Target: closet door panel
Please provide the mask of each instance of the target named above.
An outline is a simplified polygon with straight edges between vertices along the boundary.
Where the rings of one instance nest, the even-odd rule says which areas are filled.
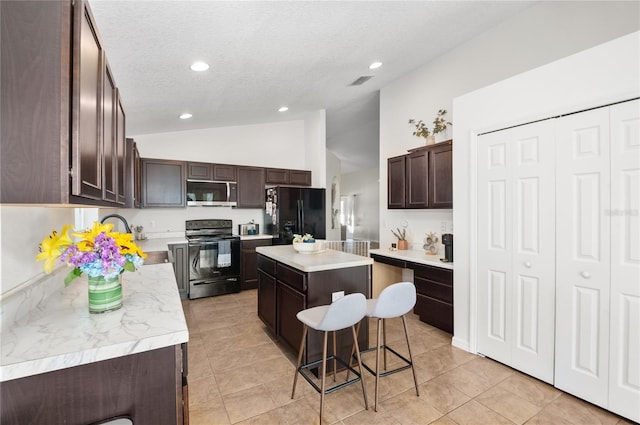
[[[510,140],[507,134],[493,133],[479,137],[478,154],[478,246],[478,351],[500,362],[509,364],[511,357],[511,339],[509,325],[511,310],[509,282],[511,281],[512,217],[510,196],[511,190]]]
[[[478,195],[479,203],[478,214],[479,248],[478,257],[479,331],[478,348],[481,353],[548,382],[553,381],[554,349],[554,263],[555,259],[554,236],[554,155],[552,125],[549,121],[514,128],[481,136],[478,141]]]
[[[554,218],[555,204],[555,159],[553,124],[550,120],[511,129],[513,136],[515,163],[512,172],[514,182],[513,205],[514,222],[512,267],[514,275],[512,285],[514,289],[512,296],[513,311],[514,315],[512,319],[514,338],[512,352],[512,366],[549,383],[553,383],[555,311],[555,275],[554,271],[555,257],[555,222]]]
[[[638,328],[640,320],[640,231],[640,101],[636,100],[610,107],[611,131],[611,203],[610,209],[611,225],[611,337],[609,377],[609,409],[640,423],[640,408],[637,403],[640,398],[640,332]]]
[[[609,114],[606,107],[557,119],[556,140],[556,190],[557,195],[556,228],[556,354],[555,385],[559,388],[598,405],[607,406],[608,398],[609,298],[610,275],[609,248],[610,240],[609,231],[610,219],[606,213],[609,208],[610,174],[609,141]]]

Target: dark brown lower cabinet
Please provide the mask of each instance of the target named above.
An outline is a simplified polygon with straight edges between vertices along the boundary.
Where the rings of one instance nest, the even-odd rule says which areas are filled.
[[[445,331],[449,333],[453,333],[453,270],[445,269],[412,263],[410,264],[414,271],[414,283],[416,287],[417,295],[417,299],[414,312],[419,315],[422,321]]]
[[[255,248],[259,246],[268,246],[272,245],[272,239],[258,239],[254,240],[245,240],[241,241],[241,259],[240,263],[241,269],[241,290],[254,289],[258,287],[257,260],[257,254]]]
[[[332,292],[343,291],[347,294],[359,292],[369,298],[371,294],[371,265],[312,272],[303,272],[258,253],[258,315],[269,329],[287,346],[296,354],[299,349],[303,327],[296,317],[298,311],[317,306],[331,304]],[[323,333],[310,329],[306,342],[306,347],[303,362],[308,362],[320,359],[322,354]],[[353,342],[350,328],[337,332],[337,355],[346,360],[349,356]],[[363,319],[358,337],[358,342],[362,350],[368,347],[368,322]]]
[[[276,333],[276,279],[272,275],[268,274],[262,270],[258,270],[258,316],[273,333]]]
[[[186,392],[186,365],[183,372],[183,353],[182,346],[178,345],[31,376],[0,383],[0,423],[5,425],[48,424],[87,425],[118,417],[128,417],[136,424],[175,425],[188,423],[188,405],[185,405],[183,392]]]
[[[414,273],[414,283],[416,287],[417,297],[414,313],[419,315],[421,321],[443,330],[449,333],[453,334],[453,270],[439,267],[425,265],[408,261],[387,257],[383,255],[371,254],[370,256],[377,262],[387,264],[395,267],[413,269]]]

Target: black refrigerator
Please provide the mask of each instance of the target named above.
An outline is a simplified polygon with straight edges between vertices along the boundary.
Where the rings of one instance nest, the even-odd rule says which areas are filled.
[[[316,239],[326,239],[325,222],[325,189],[277,186],[266,190],[266,199],[264,223],[266,233],[274,236],[273,245],[291,244],[294,234],[311,234]]]

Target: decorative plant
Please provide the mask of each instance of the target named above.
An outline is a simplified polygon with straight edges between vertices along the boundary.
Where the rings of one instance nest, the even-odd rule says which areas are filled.
[[[434,126],[433,130],[433,134],[436,134],[445,131],[447,127],[452,125],[452,123],[447,121],[444,119],[444,115],[446,115],[447,111],[443,109],[440,109],[437,114],[433,122]]]
[[[91,277],[101,276],[106,279],[115,277],[126,271],[134,271],[141,266],[146,255],[133,241],[133,235],[129,233],[112,232],[113,224],[103,224],[95,221],[92,228],[80,233],[71,233],[79,239],[76,243],[69,237],[68,233],[72,226],[64,225],[60,234],[54,231],[40,243],[40,252],[36,257],[36,261],[45,260],[44,267],[45,273],[52,273],[56,260],[74,267],[65,279],[65,286],[84,273]]]
[[[406,229],[399,230],[401,229],[397,228],[397,232],[393,230],[391,230],[391,231],[395,237],[399,240],[406,240]]]
[[[414,136],[420,137],[424,137],[425,139],[431,134],[430,131],[422,120],[417,121],[417,123],[414,119],[410,119],[408,122],[409,124],[414,126],[416,130],[413,133]]]
[[[311,243],[315,242],[315,241],[314,237],[310,234],[307,233],[303,235],[294,234],[293,242],[296,243],[301,243],[299,242],[307,243]]]
[[[433,122],[434,126],[431,131],[422,120],[417,121],[413,119],[409,119],[408,123],[414,127],[413,135],[418,137],[422,137],[426,139],[430,136],[440,133],[446,130],[448,126],[452,126],[452,123],[445,120],[444,115],[446,115],[447,111],[443,109],[440,109],[435,117]]]

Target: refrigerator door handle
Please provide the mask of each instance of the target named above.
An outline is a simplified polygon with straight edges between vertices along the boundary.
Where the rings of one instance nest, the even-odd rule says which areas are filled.
[[[299,200],[300,218],[300,234],[303,235],[305,234],[305,225],[304,208],[304,204],[303,200]]]

